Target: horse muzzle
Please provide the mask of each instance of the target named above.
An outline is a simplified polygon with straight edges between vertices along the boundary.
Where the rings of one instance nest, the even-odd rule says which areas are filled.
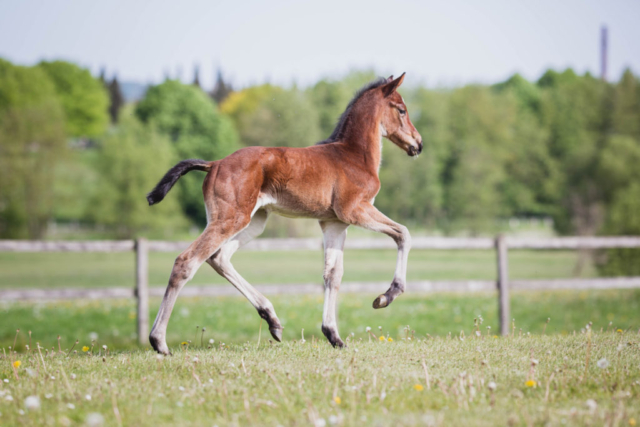
[[[420,142],[418,144],[417,142],[417,147],[413,145],[410,145],[407,151],[408,155],[412,157],[419,155],[422,152],[423,148],[423,144],[424,143]]]

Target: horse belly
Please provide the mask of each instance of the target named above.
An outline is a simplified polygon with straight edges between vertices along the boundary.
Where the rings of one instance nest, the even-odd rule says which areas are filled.
[[[330,203],[327,203],[321,200],[314,200],[314,198],[304,197],[306,198],[296,197],[286,194],[282,194],[275,197],[270,194],[264,193],[260,195],[255,211],[261,209],[278,214],[278,215],[290,218],[310,218],[327,220],[336,218],[335,213],[331,207]]]

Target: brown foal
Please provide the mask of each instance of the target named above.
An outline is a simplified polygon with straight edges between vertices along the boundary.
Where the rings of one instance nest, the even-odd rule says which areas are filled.
[[[336,323],[336,302],[343,271],[343,249],[348,227],[354,225],[385,234],[393,238],[398,248],[397,264],[391,287],[373,302],[374,309],[386,307],[405,290],[407,261],[411,241],[408,229],[388,218],[374,207],[374,199],[380,188],[378,175],[381,159],[382,137],[386,137],[413,157],[422,152],[422,138],[410,121],[403,98],[396,91],[403,81],[404,74],[395,80],[391,77],[375,81],[364,87],[349,104],[330,138],[311,147],[287,148],[246,147],[219,161],[186,160],[173,167],[147,197],[150,205],[161,201],[180,176],[192,170],[207,171],[203,186],[204,199],[208,223],[202,234],[176,259],[165,294],[150,335],[150,342],[155,350],[163,354],[170,354],[166,342],[166,330],[173,307],[180,291],[205,261],[242,293],[268,323],[271,334],[279,342],[282,338],[282,327],[271,302],[237,273],[230,261],[236,250],[262,232],[270,212],[290,217],[305,217],[318,219],[323,233],[325,257],[324,282],[325,296],[322,331],[333,346],[344,347]]]

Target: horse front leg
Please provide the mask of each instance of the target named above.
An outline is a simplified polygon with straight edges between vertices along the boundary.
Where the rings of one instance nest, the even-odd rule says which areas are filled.
[[[353,210],[347,217],[349,223],[358,226],[387,235],[394,239],[398,247],[396,267],[393,279],[389,289],[374,300],[373,304],[373,308],[377,309],[387,307],[394,299],[405,291],[406,287],[406,279],[408,255],[411,247],[411,237],[407,228],[403,225],[394,222],[379,211],[371,203],[363,203]]]
[[[323,311],[322,332],[333,346],[343,348],[345,345],[341,339],[338,332],[336,312],[337,301],[337,297],[343,273],[343,249],[347,233],[347,229],[349,225],[342,222],[332,221],[319,221],[323,232],[325,262],[324,275],[323,273],[325,294]]]

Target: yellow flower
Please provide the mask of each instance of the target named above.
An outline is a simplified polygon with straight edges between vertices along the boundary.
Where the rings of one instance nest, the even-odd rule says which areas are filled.
[[[416,384],[412,387],[417,391],[423,391],[424,387],[420,384]]]
[[[19,368],[21,364],[21,361],[17,360],[13,362],[13,367],[15,368]]]
[[[336,404],[340,405],[341,403],[341,398],[339,396],[335,396],[333,399]]]
[[[181,345],[186,346],[188,345],[188,342],[184,341],[186,342],[182,342]]]
[[[82,349],[83,352],[86,352],[90,350],[91,349],[87,346],[83,346]]]
[[[498,336],[496,335],[494,335],[493,338],[498,338]]]
[[[636,420],[634,418],[630,418],[628,422],[629,425],[631,426],[635,426],[636,424]]]
[[[623,333],[623,330],[621,329],[617,329],[617,331],[615,332],[619,333]]]
[[[393,340],[390,336],[388,339],[389,342],[393,342]]]
[[[525,386],[528,387],[536,387],[537,383],[535,380],[529,380],[525,382]]]
[[[381,341],[386,341],[386,338],[384,336],[380,336],[379,339]]]

